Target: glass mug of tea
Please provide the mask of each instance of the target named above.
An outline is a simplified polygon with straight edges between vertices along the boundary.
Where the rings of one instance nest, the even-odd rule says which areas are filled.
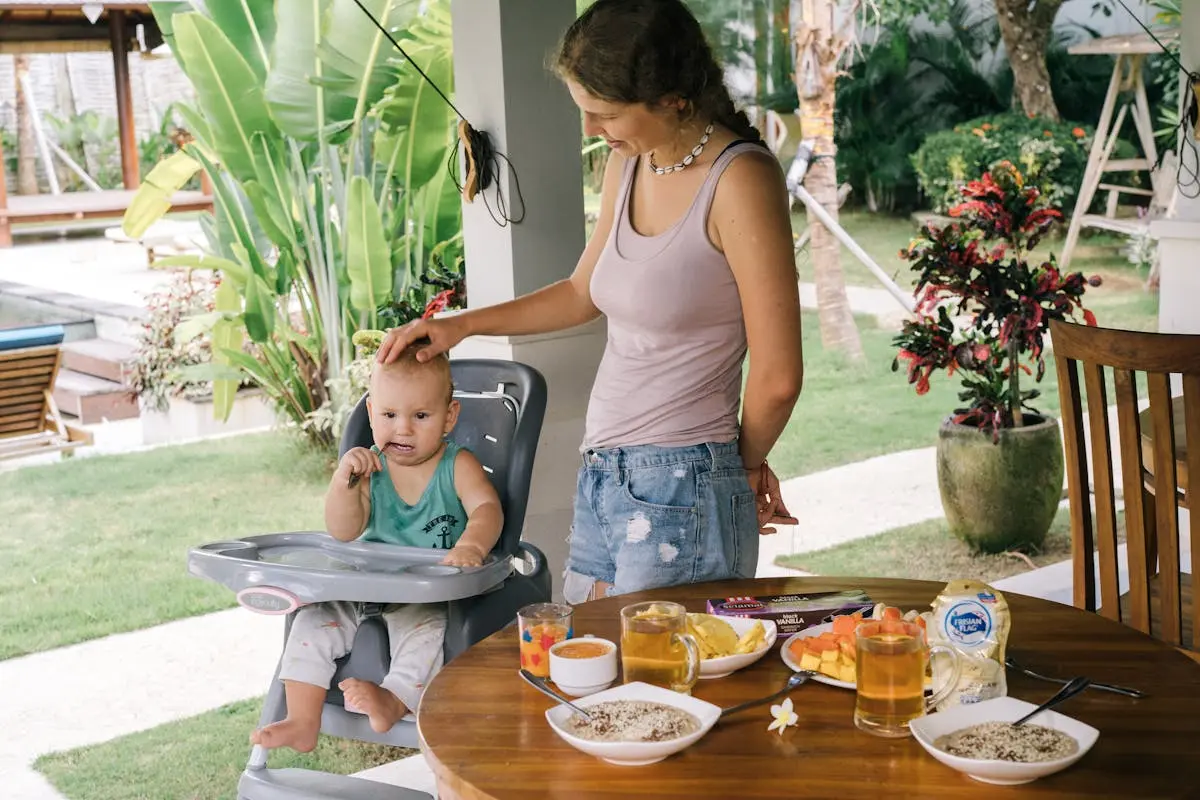
[[[854,720],[857,727],[872,734],[888,737],[902,737],[910,734],[908,723],[936,707],[958,683],[962,665],[958,653],[952,648],[941,645],[927,646],[924,628],[914,623],[893,620],[860,624],[856,632],[856,702]],[[943,653],[950,659],[952,676],[943,687],[927,700],[924,695],[925,680],[930,657],[934,653]]]
[[[625,606],[621,611],[621,653],[624,683],[639,681],[688,694],[699,677],[700,657],[698,645],[694,638],[686,632],[686,609],[677,603],[654,601]]]

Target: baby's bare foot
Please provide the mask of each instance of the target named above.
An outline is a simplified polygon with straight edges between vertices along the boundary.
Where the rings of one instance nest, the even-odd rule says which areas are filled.
[[[289,718],[266,726],[253,732],[250,738],[251,743],[261,745],[269,749],[280,747],[288,747],[300,753],[312,752],[317,743],[320,724],[319,719],[308,721]]]
[[[348,702],[355,706],[368,716],[369,724],[374,731],[381,733],[387,732],[402,718],[408,713],[407,707],[392,693],[378,685],[357,679],[347,679],[338,684]]]

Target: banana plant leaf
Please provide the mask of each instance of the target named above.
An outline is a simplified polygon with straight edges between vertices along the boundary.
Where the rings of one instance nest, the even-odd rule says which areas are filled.
[[[226,35],[235,48],[240,52],[261,83],[266,81],[270,63],[270,55],[276,32],[276,22],[274,0],[205,0],[204,6],[212,20]]]
[[[183,151],[177,151],[154,167],[139,187],[123,217],[122,230],[129,238],[140,239],[153,224],[162,218],[171,207],[171,199],[203,166]]]
[[[178,13],[185,13],[193,11],[193,6],[190,0],[159,0],[148,4],[166,44],[181,67],[186,73],[186,67],[175,45],[175,41],[173,17]]]
[[[374,327],[374,311],[390,299],[392,291],[392,267],[391,254],[384,236],[379,208],[375,201],[370,183],[364,176],[353,176],[349,182],[345,245],[346,249],[346,266],[350,284],[350,302],[357,309],[368,314],[372,320],[370,327]]]
[[[252,180],[255,176],[252,136],[259,131],[271,138],[278,135],[267,106],[261,83],[246,61],[222,31],[210,20],[196,13],[176,14],[173,19],[177,45],[188,67],[188,76],[196,90],[197,99],[201,109],[211,125],[211,144],[230,173],[240,180]]]
[[[414,191],[430,181],[440,171],[445,171],[452,133],[456,119],[454,112],[410,63],[400,68],[399,80],[386,92],[377,109],[382,125],[375,139],[375,157],[385,165],[386,175],[396,177],[407,190]],[[448,91],[453,79],[453,67],[450,50],[422,44],[417,50],[407,51],[413,59],[437,85]]]
[[[317,47],[321,37],[321,20],[329,5],[329,0],[288,0],[277,8],[278,31],[274,45],[271,69],[266,81],[265,92],[270,111],[278,126],[284,133],[303,141],[316,141],[324,124],[324,90],[313,81],[322,75],[322,64],[317,55]]]
[[[331,0],[329,12],[317,52],[324,66],[319,83],[326,88],[326,124],[357,123],[383,95],[395,79],[395,68],[389,63],[395,48],[367,16],[355,0]],[[422,4],[419,0],[358,0],[389,31],[407,29],[416,18]]]
[[[230,353],[241,353],[243,339],[241,323],[234,319],[225,318],[214,323],[211,343],[213,364],[229,366],[233,364]],[[221,420],[227,420],[232,408],[238,384],[236,380],[228,378],[220,378],[213,381],[214,418]],[[231,282],[223,280],[219,285],[215,294],[214,307],[216,311],[236,314],[241,311],[241,298]]]

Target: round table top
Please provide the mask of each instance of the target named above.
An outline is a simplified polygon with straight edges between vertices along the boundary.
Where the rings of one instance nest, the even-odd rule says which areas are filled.
[[[418,718],[423,752],[439,780],[442,798],[493,798],[497,800],[639,798],[759,798],[895,796],[930,798],[1053,797],[1194,797],[1200,785],[1200,667],[1174,649],[1128,627],[1072,607],[1005,592],[1013,616],[1008,652],[1029,668],[1064,677],[1086,675],[1097,681],[1139,688],[1150,695],[1140,700],[1089,689],[1059,709],[1102,732],[1094,748],[1072,768],[1016,789],[979,783],[933,760],[914,739],[884,739],[859,731],[853,724],[854,691],[811,682],[790,693],[800,721],[781,735],[768,731],[769,708],[748,710],[720,722],[694,746],[655,764],[639,767],[614,766],[573,749],[550,729],[543,712],[554,703],[518,678],[518,635],[510,625],[448,663],[426,689]],[[706,599],[865,589],[873,600],[906,609],[926,610],[945,584],[904,580],[813,577],[720,582],[655,590],[585,603],[575,608],[574,631],[619,641],[619,609],[629,603],[652,599],[681,601],[690,611],[704,611]],[[779,688],[791,673],[775,648],[751,666],[722,679],[699,681],[693,695],[724,707],[761,697]],[[1058,687],[1008,671],[1009,695],[1035,703],[1049,698]]]

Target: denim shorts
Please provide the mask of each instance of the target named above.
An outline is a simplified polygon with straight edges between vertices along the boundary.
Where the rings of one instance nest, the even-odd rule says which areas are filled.
[[[614,594],[713,580],[754,577],[757,565],[759,532],[755,493],[751,489],[736,442],[677,447],[646,445],[585,451],[579,473],[563,598],[572,603],[585,601],[595,581],[610,583]]]

